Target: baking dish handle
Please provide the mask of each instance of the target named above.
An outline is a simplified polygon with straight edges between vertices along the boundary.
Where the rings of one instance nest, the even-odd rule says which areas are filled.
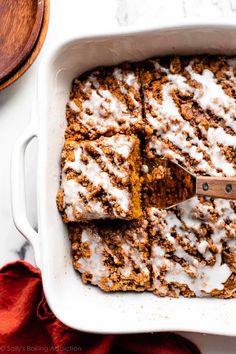
[[[14,223],[16,227],[19,231],[32,245],[34,250],[35,258],[38,267],[40,263],[39,246],[39,240],[37,232],[33,228],[30,224],[27,218],[26,209],[25,182],[25,151],[27,146],[33,138],[37,136],[35,125],[33,122],[30,125],[16,142],[13,148],[11,162],[11,198],[12,212]]]

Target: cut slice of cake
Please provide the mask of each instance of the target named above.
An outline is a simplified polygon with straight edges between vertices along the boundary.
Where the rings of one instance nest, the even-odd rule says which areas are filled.
[[[105,291],[144,291],[150,287],[149,255],[147,225],[147,220],[142,218],[132,221],[126,221],[110,220],[109,223],[104,221],[91,222],[83,225],[76,223],[69,224],[69,236],[71,240],[73,263],[74,268],[80,272],[84,283],[90,283],[98,286]]]
[[[145,117],[147,123],[154,131],[147,144],[147,151],[149,155],[170,159],[186,168],[191,172],[198,175],[224,176],[234,176],[236,172],[236,103],[235,86],[236,82],[235,71],[235,60],[224,58],[203,56],[190,58],[169,58],[146,61],[141,72],[141,78],[143,89]]]
[[[140,85],[138,69],[136,64],[125,63],[115,67],[101,67],[85,74],[74,80],[72,90],[70,94],[70,99],[67,105],[67,117],[68,127],[65,133],[65,138],[72,138],[76,140],[84,139],[89,140],[93,140],[103,135],[109,136],[118,133],[135,133],[143,128],[142,110],[142,106],[140,94]]]
[[[62,212],[64,222],[82,221],[105,218],[132,219],[140,217],[142,213],[141,206],[141,198],[140,191],[141,187],[140,170],[141,160],[139,139],[135,136],[127,136],[120,134],[109,137],[102,137],[94,141],[66,141],[62,155],[62,174],[61,187],[58,193],[57,200],[59,210]]]
[[[188,297],[204,297],[209,296],[214,297],[229,298],[236,297],[236,203],[220,199],[216,199],[213,201],[195,197],[169,210],[162,210],[155,208],[151,208],[147,211],[150,230],[150,237],[151,255],[150,259],[152,264],[153,288],[154,293],[159,296],[172,296],[177,297],[181,295]]]

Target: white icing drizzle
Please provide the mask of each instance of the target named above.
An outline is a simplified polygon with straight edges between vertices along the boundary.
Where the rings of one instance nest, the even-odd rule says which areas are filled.
[[[172,282],[184,284],[188,285],[189,289],[193,291],[196,296],[200,297],[206,295],[203,293],[209,293],[214,290],[222,290],[224,287],[224,283],[228,278],[231,274],[229,267],[225,264],[221,264],[222,259],[220,253],[216,257],[216,263],[212,266],[199,266],[193,270],[195,270],[194,277],[191,277],[187,274],[179,263],[170,262],[169,269],[167,273],[165,278],[168,283]]]
[[[127,114],[127,107],[114,96],[112,94],[110,91],[101,89],[97,91],[93,90],[91,94],[90,98],[82,102],[83,112],[81,119],[87,126],[96,127],[102,131],[103,130],[110,126],[118,127],[119,125],[117,119]],[[93,115],[86,113],[88,109]],[[109,112],[109,116],[107,118],[107,111]],[[106,117],[106,119],[103,118]]]
[[[150,148],[156,150],[158,154],[176,161],[184,161],[183,152],[187,154],[196,161],[196,167],[203,173],[214,175],[222,175],[222,170],[226,176],[231,176],[235,175],[235,170],[233,164],[227,161],[221,150],[221,145],[226,146],[235,146],[236,142],[236,137],[229,134],[221,127],[207,129],[201,125],[199,127],[207,140],[199,139],[189,121],[185,120],[181,115],[178,108],[173,99],[172,94],[173,89],[177,89],[183,92],[189,92],[194,94],[194,98],[203,109],[209,109],[224,119],[226,125],[236,131],[236,105],[233,98],[225,94],[222,88],[213,76],[213,73],[206,69],[202,75],[195,73],[190,64],[186,69],[190,74],[192,79],[198,81],[201,85],[200,89],[191,87],[187,82],[186,78],[179,74],[172,75],[167,68],[161,67],[157,61],[154,61],[155,68],[165,73],[169,81],[163,85],[162,92],[162,103],[157,102],[150,94],[145,96],[145,101],[151,106],[151,110],[146,112],[146,117],[149,122],[155,129],[157,138],[153,137],[150,142]],[[172,142],[182,153],[175,152],[169,147],[168,142]],[[203,154],[208,155],[211,164],[205,159]]]
[[[110,148],[115,152],[120,155],[124,158],[127,159],[129,156],[132,150],[133,146],[133,139],[128,136],[123,135],[119,134],[107,138],[104,138],[104,145],[108,146]]]
[[[81,149],[79,145],[74,152],[75,156],[75,160],[72,162],[67,162],[65,166],[73,169],[77,172],[82,174],[88,178],[90,182],[97,186],[101,185],[105,191],[116,198],[123,210],[127,211],[129,206],[128,201],[129,203],[129,198],[128,193],[126,189],[120,189],[113,186],[110,179],[110,175],[106,172],[102,171],[100,167],[94,160],[90,160],[86,165],[81,159]]]
[[[129,277],[131,275],[132,269],[130,265],[127,265],[122,268],[120,268],[120,272],[123,277]]]
[[[113,72],[113,75],[117,81],[118,81],[121,92],[126,95],[127,93],[132,99],[133,103],[134,103],[136,108],[140,107],[140,104],[136,99],[132,91],[128,91],[127,88],[123,85],[123,81],[124,82],[131,88],[135,89],[136,92],[139,92],[140,88],[140,84],[137,78],[137,74],[135,74],[135,72],[130,71],[126,73],[122,72],[123,71],[119,68],[115,68]]]
[[[136,141],[135,137],[118,134],[111,137],[103,137],[96,141],[91,141],[89,144],[98,155],[100,160],[105,166],[106,170],[104,171],[96,160],[87,153],[83,143],[78,143],[76,148],[74,148],[74,161],[66,161],[62,173],[62,180],[61,187],[64,191],[64,206],[66,214],[70,221],[76,221],[80,215],[85,219],[104,218],[108,216],[106,210],[100,201],[89,197],[88,189],[74,179],[67,179],[67,170],[71,169],[81,176],[87,179],[93,187],[101,186],[106,194],[104,198],[108,199],[112,206],[117,203],[124,212],[128,212],[130,200],[129,187],[117,187],[117,183],[113,182],[114,178],[118,178],[123,181],[129,178],[129,164],[127,160],[129,156],[132,152]],[[108,148],[115,153],[112,160],[102,149]],[[120,217],[115,208],[113,208],[113,212],[116,217]],[[87,161],[82,160],[86,157]]]
[[[226,133],[224,129],[221,127],[219,127],[215,129],[211,128],[209,128],[207,132],[207,137],[208,139],[212,144],[216,143],[221,144],[225,146],[236,146],[236,135],[231,135]]]
[[[142,164],[142,170],[144,173],[148,173],[149,169],[149,167],[148,166],[144,164],[143,166]]]
[[[201,241],[198,245],[197,248],[200,253],[204,255],[205,254],[208,247],[208,242],[205,240]]]
[[[134,106],[134,109],[131,114],[127,105],[120,100],[108,89],[102,89],[97,79],[98,72],[96,71],[90,74],[82,89],[84,93],[86,93],[88,98],[82,101],[81,104],[82,108],[80,109],[73,100],[69,101],[69,107],[77,114],[77,120],[85,126],[89,131],[92,129],[98,131],[100,135],[106,133],[108,129],[113,128],[116,132],[120,131],[121,127],[125,129],[135,124],[142,119],[140,102],[136,100],[133,91],[134,89],[139,96],[140,83],[139,82],[138,75],[130,69],[130,72],[125,73],[120,68],[115,68],[112,75],[117,81],[122,94],[129,96]],[[121,125],[120,122],[121,118],[123,120]],[[127,89],[124,84],[128,85]]]
[[[87,205],[84,204],[82,196],[88,195],[87,189],[72,179],[67,180],[64,176],[64,181],[62,185],[64,190],[64,205],[67,216],[70,221],[76,221],[76,217],[75,217],[73,208],[75,208],[76,212],[84,216],[84,218],[91,219],[97,218],[106,217],[106,213],[105,213],[101,203],[93,200],[89,201],[89,210]]]
[[[234,99],[226,94],[220,85],[215,78],[213,73],[209,69],[204,69],[201,75],[193,71],[191,64],[185,69],[191,74],[191,79],[195,80],[203,86],[199,89],[197,88],[194,93],[194,98],[200,105],[204,110],[209,109],[218,116],[224,118],[226,125],[232,128],[236,133],[236,105]]]
[[[141,271],[143,273],[147,275],[149,274],[149,271],[147,267],[146,262],[145,264],[141,258],[141,255],[139,251],[128,244],[123,244],[122,247],[123,250],[126,255],[127,255],[128,259],[131,259],[134,263]],[[127,271],[127,264],[125,268]],[[133,267],[131,269],[131,264],[130,267],[130,272]]]
[[[81,112],[80,111],[79,108],[73,100],[70,100],[68,104],[72,111],[76,112],[77,113]]]
[[[99,236],[95,233],[93,233],[88,229],[84,229],[82,232],[81,239],[82,243],[88,243],[91,254],[89,258],[81,258],[76,262],[78,263],[80,272],[83,273],[87,272],[92,274],[92,283],[96,285],[101,281],[103,277],[107,279],[110,275],[108,268],[104,264],[104,247]]]
[[[106,284],[109,285],[111,275],[108,267],[105,263],[107,259],[107,255],[111,256],[116,263],[118,260],[112,249],[108,247],[103,238],[102,233],[103,230],[95,227],[88,226],[84,226],[81,235],[81,243],[87,243],[90,250],[90,258],[80,258],[77,262],[80,273],[89,272],[92,276],[92,283],[96,285],[105,277],[106,278]],[[132,274],[134,271],[135,267],[138,267],[143,275],[148,278],[149,276],[149,271],[147,267],[147,260],[134,244],[129,244],[130,236],[128,241],[122,233],[119,231],[113,233],[114,242],[120,249],[119,251],[124,260],[124,266],[120,266],[116,268],[117,274],[127,279],[132,278]],[[136,233],[135,229],[132,236],[134,243],[136,240]],[[147,236],[143,235],[140,240],[140,242],[145,242]]]
[[[123,166],[122,164],[122,170],[118,168],[117,167],[114,163],[112,163],[109,159],[104,153],[101,148],[100,148],[93,143],[90,144],[93,146],[94,150],[100,154],[99,158],[105,163],[105,165],[108,170],[109,174],[114,174],[116,177],[123,178],[127,175],[127,171],[129,167],[127,162],[124,162]],[[126,145],[129,146],[129,153],[127,153],[127,158],[131,150],[130,147],[130,141],[129,144]],[[116,151],[116,147],[114,145],[112,151]],[[117,153],[118,155],[122,155],[118,152]],[[115,143],[114,139],[113,138],[113,143]],[[107,146],[108,146],[108,144],[104,144]]]
[[[197,197],[180,204],[177,208],[179,211],[180,218],[178,218],[174,210],[160,210],[152,207],[149,212],[150,219],[157,231],[157,239],[166,239],[174,246],[174,255],[186,261],[187,265],[183,268],[180,263],[165,257],[167,251],[162,246],[158,246],[155,242],[152,247],[152,255],[151,260],[155,277],[155,287],[159,281],[160,270],[164,267],[166,272],[164,279],[167,283],[176,283],[181,285],[185,284],[194,292],[196,296],[204,296],[214,290],[222,290],[225,282],[232,273],[228,265],[222,262],[222,250],[223,242],[225,242],[231,247],[231,251],[235,250],[236,242],[236,231],[229,222],[236,223],[236,216],[229,200],[216,199],[213,203],[209,202],[201,203]],[[213,244],[215,253],[217,251],[213,265],[207,265],[204,260],[200,262],[197,258],[187,252],[178,242],[175,235],[178,235],[184,243],[187,249],[190,247],[195,247],[205,260],[209,261],[215,255],[210,250]],[[201,225],[207,225],[212,231],[210,235],[210,240],[201,237],[201,231],[200,229]],[[214,212],[216,215],[213,219]]]

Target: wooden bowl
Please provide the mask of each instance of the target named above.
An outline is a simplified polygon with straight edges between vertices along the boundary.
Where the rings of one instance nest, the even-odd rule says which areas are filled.
[[[27,69],[31,66],[37,57],[41,49],[46,37],[48,27],[49,19],[50,7],[49,0],[44,0],[44,8],[42,12],[43,14],[41,22],[41,26],[37,37],[32,46],[33,36],[29,37],[31,44],[32,48],[26,55],[22,54],[21,59],[19,59],[19,62],[15,69],[7,74],[6,78],[0,81],[0,91],[7,87],[13,83],[25,73]],[[27,43],[28,48],[30,48],[30,44]],[[32,28],[33,30],[33,25]]]

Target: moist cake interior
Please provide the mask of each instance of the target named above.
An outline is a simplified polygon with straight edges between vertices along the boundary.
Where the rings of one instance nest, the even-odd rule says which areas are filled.
[[[80,272],[83,282],[95,285],[106,291],[149,291],[158,296],[171,296],[236,298],[236,201],[229,200],[195,197],[167,210],[162,209],[162,203],[167,199],[173,203],[180,196],[184,198],[189,192],[190,184],[173,170],[165,170],[165,159],[177,163],[196,175],[236,177],[236,58],[205,56],[154,58],[138,63],[126,63],[113,67],[102,67],[91,71],[74,80],[66,112],[67,122],[65,146],[62,153],[62,178],[57,200],[64,222],[68,223],[74,268]],[[83,166],[92,163],[100,166],[84,182],[81,170],[81,163],[76,156],[78,149],[83,152]],[[112,197],[109,190],[105,191],[100,179],[96,185],[97,193],[91,185],[93,178],[98,178],[102,171],[107,173],[110,185],[118,190]],[[116,209],[124,200],[119,190],[126,191],[130,203],[125,211]],[[118,158],[123,145],[128,143],[133,146],[128,155]],[[169,173],[174,183],[165,187],[165,173]],[[122,184],[114,175],[122,174],[127,182]],[[113,155],[108,152],[109,138],[112,142]],[[140,189],[142,189],[142,198],[140,201]]]

